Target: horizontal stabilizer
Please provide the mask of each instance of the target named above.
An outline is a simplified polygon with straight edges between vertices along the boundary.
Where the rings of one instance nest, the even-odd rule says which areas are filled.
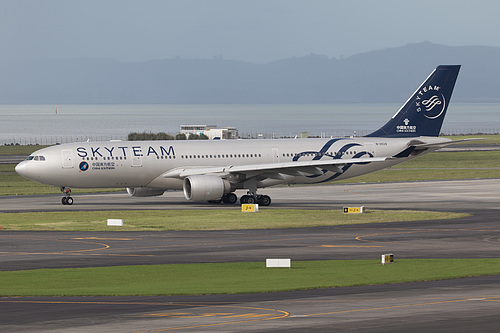
[[[416,148],[433,148],[435,147],[440,148],[455,144],[467,142],[470,142],[479,140],[483,140],[483,138],[468,138],[470,139],[465,139],[449,141],[445,142],[435,143],[426,144],[424,143],[415,145]]]
[[[409,156],[412,154],[414,155],[419,154],[430,149],[435,150],[451,145],[465,142],[469,142],[474,141],[481,140],[484,138],[471,138],[469,139],[465,139],[449,141],[434,143],[418,143],[412,144],[407,148],[394,156],[392,157],[399,158],[404,158]]]

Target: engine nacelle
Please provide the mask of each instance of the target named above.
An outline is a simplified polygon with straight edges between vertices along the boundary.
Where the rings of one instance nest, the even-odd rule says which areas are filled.
[[[165,191],[166,190],[154,188],[140,187],[138,188],[127,188],[127,191],[129,195],[137,197],[141,197],[158,196],[162,195]]]
[[[216,176],[198,175],[195,175],[184,178],[183,189],[186,200],[201,201],[218,200],[225,194],[231,192],[231,185],[228,181]]]

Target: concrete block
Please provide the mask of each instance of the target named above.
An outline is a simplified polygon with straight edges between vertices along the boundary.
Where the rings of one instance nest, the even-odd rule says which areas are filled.
[[[291,259],[266,259],[266,268],[280,267],[291,268]]]
[[[123,220],[121,219],[107,219],[107,225],[110,226],[123,226]]]

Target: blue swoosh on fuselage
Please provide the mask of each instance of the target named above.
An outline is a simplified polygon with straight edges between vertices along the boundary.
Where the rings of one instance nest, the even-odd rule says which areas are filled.
[[[351,143],[347,144],[340,148],[338,152],[334,156],[325,154],[334,143],[344,139],[332,139],[327,142],[318,152],[312,151],[306,151],[299,153],[295,156],[294,155],[293,161],[298,161],[302,157],[307,155],[305,154],[317,154],[313,158],[313,160],[319,160],[324,157],[328,157],[334,159],[340,159],[347,150],[353,147],[360,146],[362,147],[362,145],[357,143]],[[343,172],[341,173],[336,173],[332,176],[324,180],[318,182],[325,182],[330,181],[338,177],[350,168],[354,163],[351,163],[346,165],[342,168]],[[353,158],[359,158],[365,155],[373,156],[372,154],[366,151],[361,152],[353,156]],[[314,178],[322,176],[322,175],[305,176],[309,178]],[[323,175],[329,171],[324,169],[322,169]],[[370,162],[364,162],[362,163],[355,163],[358,164],[367,164]]]

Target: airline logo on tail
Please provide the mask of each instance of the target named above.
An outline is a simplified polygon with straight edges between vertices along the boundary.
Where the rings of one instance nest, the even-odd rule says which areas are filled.
[[[441,87],[439,86],[433,86],[431,85],[420,90],[417,95],[415,101],[416,111],[419,112],[424,111],[424,116],[429,119],[435,119],[440,117],[444,112],[446,104],[444,95],[440,93]]]
[[[404,125],[398,125],[396,128],[396,132],[401,133],[416,133],[417,131],[417,126],[415,125],[410,125],[410,120],[407,118],[406,117],[403,121]]]

